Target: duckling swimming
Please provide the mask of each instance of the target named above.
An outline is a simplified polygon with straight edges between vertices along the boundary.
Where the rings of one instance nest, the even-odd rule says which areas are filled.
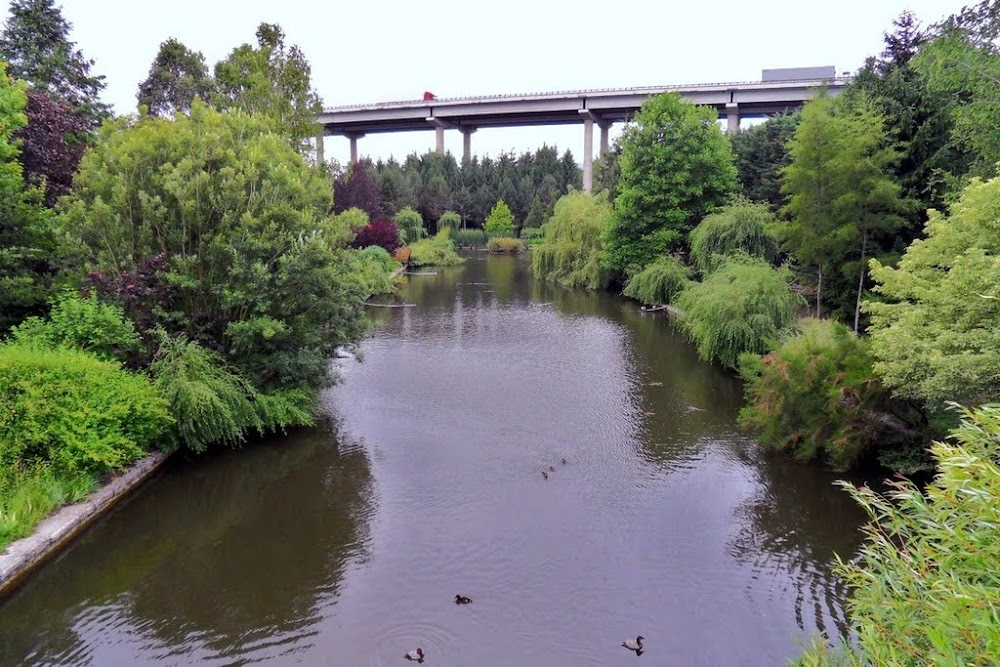
[[[566,465],[567,464],[567,460],[564,456],[562,459],[561,457],[561,463],[562,465]]]
[[[644,637],[638,635],[635,639],[629,638],[620,645],[631,651],[635,652],[637,656],[643,654],[643,645]]]
[[[554,467],[550,465],[548,469],[550,473],[555,471],[555,469]]]
[[[454,600],[456,604],[462,605],[471,603],[472,599],[468,597],[461,595],[456,595]]]
[[[544,470],[543,469],[541,473],[543,477],[543,478],[547,480],[548,478],[548,472]]]
[[[406,660],[422,663],[424,662],[424,654],[423,649],[419,647],[415,649],[407,652],[404,656]]]

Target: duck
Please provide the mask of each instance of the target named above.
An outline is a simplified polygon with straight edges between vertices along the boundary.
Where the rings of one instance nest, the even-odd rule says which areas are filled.
[[[404,656],[406,660],[422,663],[424,662],[424,653],[421,647],[417,648],[407,652]]]
[[[454,600],[456,604],[462,605],[471,603],[472,599],[468,597],[458,594],[460,595],[456,595]]]
[[[564,456],[562,459],[561,457],[561,463],[562,465],[566,465],[567,464],[567,460]]]
[[[548,469],[550,473],[555,471],[555,467],[550,465]]]
[[[620,645],[634,652],[638,655],[641,655],[643,651],[643,645],[644,637],[640,635],[634,638],[629,638]]]
[[[549,475],[548,476],[548,472],[544,470],[543,469],[541,473],[543,477],[543,478],[547,480]]]

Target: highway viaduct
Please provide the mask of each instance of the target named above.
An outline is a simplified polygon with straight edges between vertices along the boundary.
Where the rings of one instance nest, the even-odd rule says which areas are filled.
[[[800,106],[823,90],[832,95],[838,94],[851,77],[837,77],[834,66],[763,70],[761,81],[658,86],[635,88],[607,89],[390,102],[331,107],[326,109],[316,117],[323,130],[317,138],[317,152],[322,160],[323,136],[344,136],[350,140],[350,159],[352,164],[358,161],[357,141],[366,134],[426,130],[436,131],[436,152],[444,154],[444,129],[457,129],[463,134],[463,158],[471,158],[471,135],[479,128],[555,125],[582,123],[584,128],[583,173],[583,190],[591,191],[593,160],[593,126],[600,129],[599,156],[603,157],[608,150],[610,125],[630,119],[650,95],[671,91],[694,104],[713,107],[726,122],[727,132],[738,130],[741,117],[770,115]]]

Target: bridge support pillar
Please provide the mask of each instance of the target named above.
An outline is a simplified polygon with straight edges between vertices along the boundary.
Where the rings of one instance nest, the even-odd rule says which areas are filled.
[[[592,192],[593,172],[593,120],[589,115],[584,118],[584,139],[583,162],[583,191],[588,192]]]
[[[321,165],[325,162],[324,145],[324,133],[322,129],[317,133],[315,141],[316,161],[316,165]]]
[[[599,122],[600,133],[599,156],[603,164],[606,155],[609,150],[609,130],[611,126],[611,122]]]
[[[476,130],[476,128],[470,127],[459,128],[463,135],[463,161],[471,160],[472,156],[471,147],[471,136]]]
[[[444,155],[444,127],[440,126],[435,127],[436,139],[436,153]]]
[[[740,118],[738,104],[733,102],[726,103],[727,134],[734,134],[739,131],[740,123]]]
[[[350,164],[357,164],[358,160],[358,152],[357,141],[365,135],[363,134],[346,134],[350,142]]]

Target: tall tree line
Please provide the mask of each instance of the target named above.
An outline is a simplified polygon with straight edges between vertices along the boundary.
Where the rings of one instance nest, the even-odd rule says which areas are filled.
[[[582,171],[568,149],[560,156],[556,147],[544,145],[533,153],[504,153],[496,157],[476,157],[459,163],[451,153],[441,155],[430,151],[423,155],[411,154],[401,163],[393,158],[375,162],[363,161],[340,176],[338,182],[369,178],[373,179],[378,195],[377,210],[368,210],[369,214],[389,216],[408,206],[417,210],[429,225],[438,220],[445,211],[457,211],[466,227],[481,227],[493,206],[502,198],[514,214],[516,227],[540,227],[552,214],[556,200],[570,190],[582,188]],[[335,196],[334,207],[340,210],[352,200]]]

